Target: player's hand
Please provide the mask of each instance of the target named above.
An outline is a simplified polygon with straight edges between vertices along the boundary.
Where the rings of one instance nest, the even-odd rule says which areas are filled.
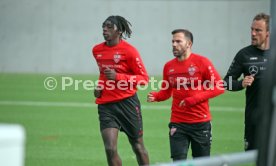
[[[153,93],[154,92],[150,92],[147,96],[147,102],[155,102],[156,101],[154,96]]]
[[[179,107],[184,107],[185,105],[185,100],[181,100],[179,104]]]
[[[242,82],[242,85],[245,89],[247,86],[251,86],[254,80],[254,75],[249,75],[251,76],[245,76],[245,77]]]
[[[107,67],[103,72],[105,76],[108,80],[115,80],[116,78],[116,71],[113,69],[111,69]]]
[[[100,98],[102,94],[102,89],[98,88],[100,87],[98,85],[94,90],[94,95],[96,98]]]

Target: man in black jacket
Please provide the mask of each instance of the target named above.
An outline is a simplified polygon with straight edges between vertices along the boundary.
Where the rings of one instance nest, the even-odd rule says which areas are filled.
[[[240,50],[236,55],[224,79],[226,82],[226,89],[232,91],[238,91],[246,88],[246,97],[245,120],[245,131],[244,136],[245,150],[256,149],[255,137],[256,129],[256,110],[258,106],[259,95],[261,91],[261,88],[260,84],[265,72],[266,72],[267,67],[268,53],[270,45],[269,44],[270,35],[269,26],[269,22],[270,16],[264,13],[260,13],[255,16],[252,23],[251,28],[251,45],[248,46]],[[243,74],[243,80],[238,78]]]

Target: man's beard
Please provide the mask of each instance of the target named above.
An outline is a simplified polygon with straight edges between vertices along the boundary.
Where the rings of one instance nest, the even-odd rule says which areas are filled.
[[[176,52],[178,53],[173,55],[177,58],[181,58],[179,57],[185,56],[186,52],[187,51],[180,51],[182,52],[178,51]]]

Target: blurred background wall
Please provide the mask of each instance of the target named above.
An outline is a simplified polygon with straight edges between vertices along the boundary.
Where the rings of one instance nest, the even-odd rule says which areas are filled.
[[[253,17],[260,12],[270,13],[270,0],[128,0],[35,0],[0,0],[0,72],[33,73],[65,73],[94,74],[98,74],[98,68],[91,54],[91,50],[92,46],[103,41],[101,25],[106,18],[111,15],[119,15],[123,16],[132,23],[133,36],[128,41],[138,49],[142,57],[146,67],[150,75],[161,75],[164,63],[173,57],[171,50],[171,31],[177,28],[188,28],[194,35],[194,39],[193,52],[203,55],[210,58],[222,76],[225,74],[234,56],[239,49],[250,44],[250,28]]]

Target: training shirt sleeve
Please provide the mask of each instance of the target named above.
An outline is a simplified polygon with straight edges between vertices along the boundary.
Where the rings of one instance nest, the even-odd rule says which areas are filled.
[[[143,85],[147,84],[149,79],[148,76],[147,72],[144,65],[139,53],[136,49],[131,47],[131,48],[128,49],[127,54],[127,62],[131,69],[133,73],[132,75],[121,73],[117,73],[116,76],[116,81],[123,80],[128,81],[134,84],[135,85],[140,84],[138,85]]]
[[[163,71],[163,78],[160,91],[158,92],[152,92],[152,93],[155,98],[155,100],[159,102],[159,101],[163,101],[169,99],[171,97],[172,93],[172,88],[169,83],[168,77],[166,73],[167,73],[167,68],[165,64]]]
[[[211,62],[207,59],[203,59],[204,61],[202,62],[203,66],[202,70],[201,68],[203,74],[202,78],[203,83],[206,84],[203,82],[207,81],[206,88],[204,85],[202,91],[200,91],[194,95],[189,97],[184,98],[185,104],[187,106],[192,106],[196,104],[200,103],[209,99],[217,96],[223,93],[224,93],[223,81],[222,81],[220,76],[216,70]]]
[[[96,86],[97,86],[101,89],[105,88],[104,87],[104,75],[100,73],[99,75]],[[99,68],[100,66],[98,64],[97,60],[95,56],[96,46],[92,48],[92,54],[98,66]],[[98,71],[100,72],[100,70]]]
[[[239,52],[238,52],[231,64],[225,77],[224,78],[225,84],[224,86],[227,90],[232,91],[238,91],[243,89],[242,82],[242,80],[238,80],[239,78],[242,74],[242,55],[241,51]]]
[[[104,75],[100,74],[96,85],[99,89],[104,89],[105,86],[104,81]]]

